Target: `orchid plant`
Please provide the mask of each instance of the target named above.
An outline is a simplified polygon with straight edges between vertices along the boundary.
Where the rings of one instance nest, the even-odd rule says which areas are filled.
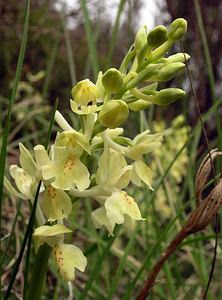
[[[80,119],[82,126],[80,130],[73,128],[58,110],[56,111],[55,120],[61,129],[57,134],[54,142],[48,152],[43,145],[36,145],[33,150],[28,150],[23,144],[19,144],[20,154],[20,165],[11,165],[9,170],[14,183],[5,177],[4,183],[7,190],[16,197],[33,202],[38,184],[41,180],[41,185],[36,213],[36,227],[33,234],[36,250],[46,243],[52,249],[51,253],[61,276],[66,281],[72,281],[75,277],[75,268],[84,271],[88,261],[79,247],[65,243],[65,235],[71,231],[66,225],[65,221],[72,212],[72,198],[89,198],[97,203],[91,216],[94,226],[98,229],[104,226],[107,230],[109,235],[113,235],[116,224],[123,224],[127,226],[136,221],[144,221],[148,216],[142,215],[136,200],[127,191],[129,185],[141,186],[145,185],[152,191],[152,170],[143,158],[160,148],[163,136],[162,132],[153,133],[149,130],[140,133],[132,139],[124,135],[124,131],[121,126],[127,121],[130,112],[138,112],[149,108],[153,105],[168,105],[184,96],[185,92],[178,88],[170,88],[158,90],[158,83],[170,81],[179,71],[185,67],[185,63],[189,58],[189,54],[179,53],[166,57],[165,56],[175,42],[181,39],[186,32],[187,24],[184,19],[176,19],[167,30],[164,26],[158,26],[148,32],[146,26],[142,27],[137,33],[133,44],[125,56],[119,69],[111,68],[104,72],[100,71],[96,82],[85,79],[77,83],[71,90],[70,106],[73,113]],[[94,159],[93,168],[89,163],[89,158]]]

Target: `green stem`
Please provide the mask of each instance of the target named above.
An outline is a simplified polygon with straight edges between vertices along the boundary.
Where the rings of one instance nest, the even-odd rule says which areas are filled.
[[[87,7],[86,0],[80,0],[80,3],[83,15],[84,21],[85,30],[88,44],[90,57],[94,78],[95,80],[97,77],[97,76],[99,69],[98,57],[97,52],[95,40],[94,38],[92,25],[91,21],[89,17],[89,13]]]
[[[120,21],[121,14],[123,10],[124,6],[126,2],[126,0],[120,0],[119,2],[118,9],[116,17],[114,26],[112,32],[111,39],[109,47],[108,60],[108,64],[107,62],[108,67],[110,67],[113,55],[113,53],[116,43],[117,37]]]
[[[39,248],[35,262],[34,269],[33,267],[31,279],[29,284],[29,288],[26,295],[26,299],[24,300],[40,300],[41,298],[42,290],[45,280],[46,272],[48,268],[48,261],[50,253],[52,248],[50,247],[46,244],[45,244]]]
[[[141,82],[144,80],[148,80],[148,78],[149,78],[158,73],[158,72],[162,66],[162,64],[151,64],[145,69],[141,71],[130,81],[115,95],[116,100],[117,99],[121,99],[125,92],[134,88]]]

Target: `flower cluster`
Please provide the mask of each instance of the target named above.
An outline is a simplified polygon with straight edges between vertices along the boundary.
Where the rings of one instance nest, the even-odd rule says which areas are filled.
[[[81,120],[82,128],[77,132],[65,119],[58,110],[55,115],[55,119],[61,129],[48,153],[42,144],[34,147],[34,153],[29,152],[24,145],[20,144],[20,167],[16,165],[10,166],[10,173],[15,182],[17,189],[5,177],[5,188],[15,196],[33,201],[38,182],[42,182],[36,216],[39,226],[35,230],[33,235],[38,246],[46,243],[53,248],[52,252],[60,272],[65,281],[74,280],[74,268],[84,271],[86,264],[86,258],[78,247],[64,242],[64,235],[71,231],[64,225],[64,220],[68,218],[72,210],[72,204],[71,197],[94,199],[97,204],[96,208],[92,213],[92,219],[96,228],[106,227],[110,235],[112,235],[116,224],[128,224],[137,220],[143,220],[140,210],[135,199],[127,193],[127,187],[131,184],[138,186],[146,185],[152,191],[152,171],[145,161],[144,156],[151,153],[160,147],[162,139],[162,133],[151,133],[148,129],[131,139],[123,135],[123,129],[121,125],[128,119],[129,111],[137,112],[153,105],[167,105],[182,97],[186,93],[182,90],[177,88],[158,90],[158,83],[170,80],[185,66],[184,61],[190,57],[186,54],[180,53],[164,58],[164,57],[175,41],[180,40],[186,31],[186,20],[178,19],[173,22],[168,30],[163,26],[158,26],[148,33],[146,27],[141,28],[136,35],[134,43],[126,55],[119,69],[111,68],[104,73],[99,72],[95,85],[88,78],[79,82],[71,89],[72,98],[70,102],[71,109]]]
[[[178,193],[180,192],[180,184],[183,178],[187,173],[187,168],[189,159],[187,147],[184,147],[188,140],[189,140],[190,128],[189,126],[185,124],[185,120],[183,115],[178,115],[172,122],[170,127],[166,129],[166,125],[164,121],[154,122],[153,127],[154,132],[163,132],[164,137],[163,142],[160,148],[156,150],[154,154],[156,159],[158,159],[161,166],[163,172],[165,172],[171,162],[174,161],[169,173],[169,180],[168,184],[173,183],[174,189],[171,189],[171,193],[175,192]],[[160,186],[156,192],[156,198],[155,205],[156,209],[163,219],[169,218],[173,214],[172,208],[169,204],[163,186]],[[159,175],[159,171],[157,167],[156,161],[152,161],[151,166],[152,173],[154,178],[157,178]],[[177,154],[183,147],[183,150],[175,161],[173,160]],[[174,199],[175,197],[171,197]]]

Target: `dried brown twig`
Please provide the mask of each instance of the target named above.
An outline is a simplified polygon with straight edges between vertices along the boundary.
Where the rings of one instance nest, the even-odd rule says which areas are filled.
[[[157,276],[159,272],[162,268],[164,264],[167,260],[174,252],[183,240],[191,234],[198,232],[202,230],[208,226],[212,222],[216,215],[219,209],[222,204],[222,179],[220,179],[216,185],[211,191],[206,198],[203,198],[203,192],[209,179],[211,172],[211,160],[214,161],[216,157],[222,155],[217,149],[213,149],[205,158],[199,168],[196,177],[195,183],[196,201],[197,205],[196,209],[192,212],[187,221],[181,230],[174,239],[169,245],[164,252],[161,257],[153,267],[148,276],[143,288],[136,299],[139,300],[145,300],[154,284]]]

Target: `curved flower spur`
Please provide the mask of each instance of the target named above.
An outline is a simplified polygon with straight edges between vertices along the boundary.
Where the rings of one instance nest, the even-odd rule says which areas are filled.
[[[212,165],[214,161],[217,157],[222,155],[222,152],[217,149],[213,149],[203,160],[197,172],[195,183],[196,205],[196,209],[192,212],[187,221],[180,231],[169,245],[164,252],[161,257],[153,267],[148,276],[143,288],[136,299],[139,300],[145,300],[154,285],[157,276],[164,264],[167,260],[174,252],[183,240],[188,236],[193,233],[199,232],[208,226],[214,219],[216,215],[222,204],[222,178],[219,179],[217,183],[214,187],[205,198],[203,195],[203,193],[207,185],[209,178],[212,173]]]

